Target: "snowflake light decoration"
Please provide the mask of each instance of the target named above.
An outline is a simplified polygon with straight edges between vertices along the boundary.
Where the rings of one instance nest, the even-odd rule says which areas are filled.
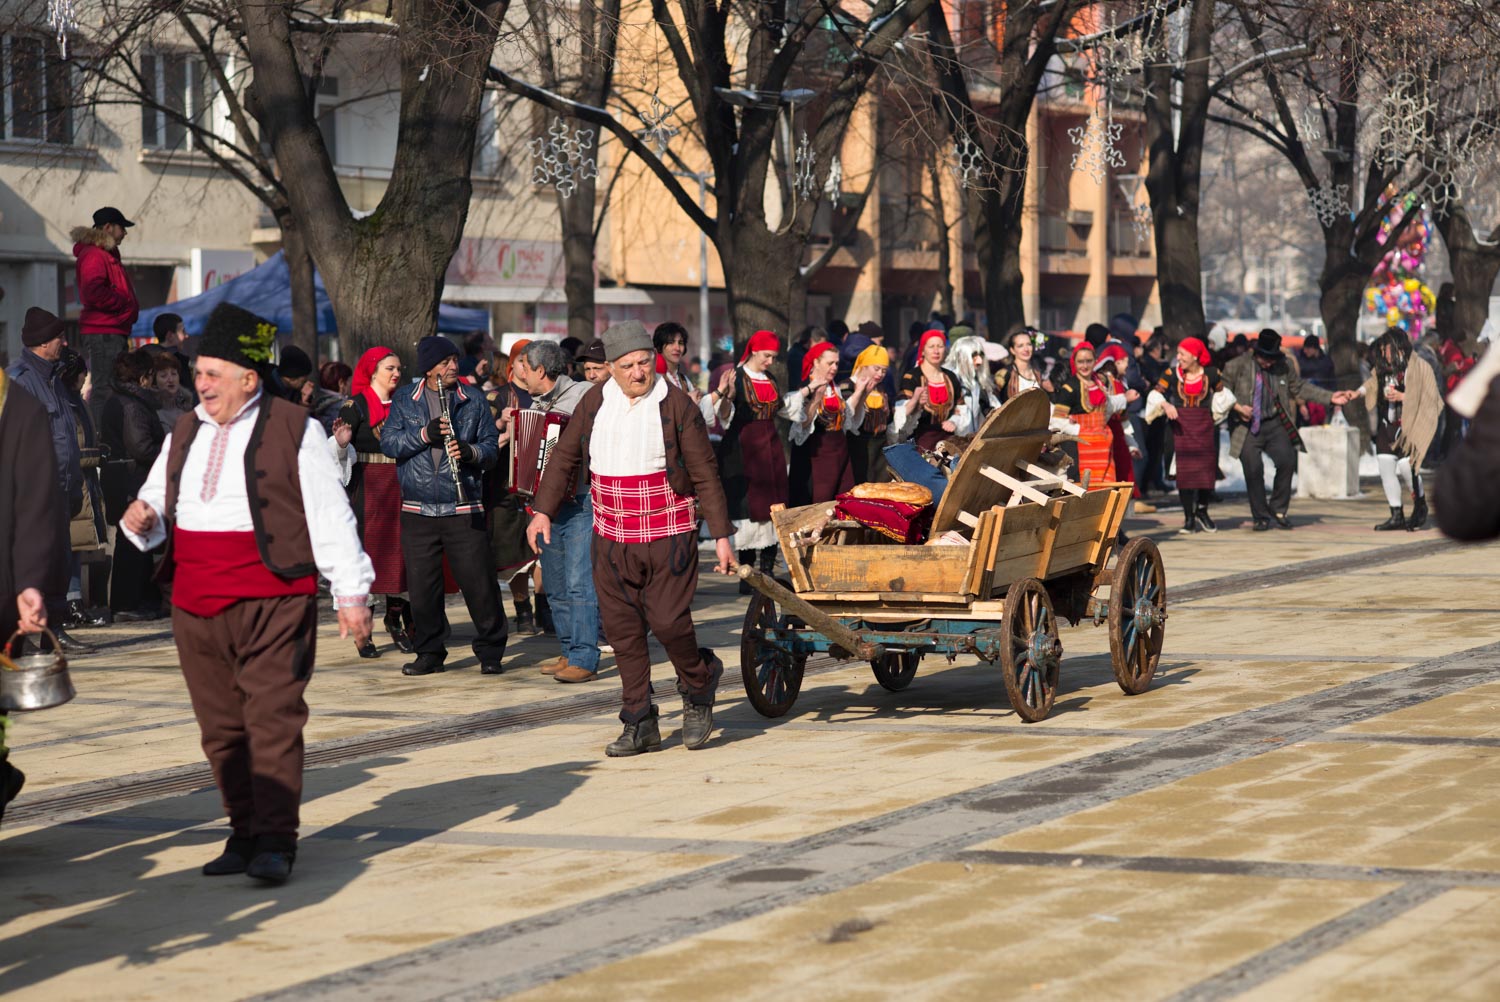
[[[78,19],[74,0],[48,0],[47,9],[47,22],[49,27],[55,34],[62,58],[66,59],[68,55],[68,39],[70,34],[78,31]]]
[[[1348,184],[1331,185],[1324,180],[1317,189],[1312,190],[1308,194],[1311,211],[1322,227],[1326,228],[1331,226],[1341,218],[1347,215],[1349,208],[1349,188]]]
[[[843,176],[841,162],[839,156],[835,154],[830,165],[829,171],[824,183],[824,194],[831,200],[837,200],[842,193],[842,182]]]
[[[640,117],[645,128],[636,134],[655,146],[658,155],[664,155],[667,151],[670,140],[680,133],[677,128],[667,125],[667,120],[671,117],[672,109],[662,102],[657,95],[653,93],[650,100],[650,110]]]
[[[964,188],[978,188],[986,172],[987,158],[984,149],[966,132],[962,132],[955,143],[948,165],[950,171]]]
[[[1150,243],[1154,238],[1154,222],[1150,204],[1146,202],[1132,204],[1132,223],[1139,241],[1144,244]]]
[[[1496,137],[1493,128],[1477,121],[1472,121],[1460,131],[1441,134],[1422,155],[1423,165],[1429,178],[1420,195],[1437,214],[1445,214],[1452,205],[1474,189],[1481,174],[1481,163],[1493,162]]]
[[[527,144],[534,161],[532,183],[538,185],[553,185],[561,197],[568,198],[576,191],[578,180],[598,177],[597,167],[594,159],[587,155],[593,147],[594,130],[590,128],[576,130],[571,133],[561,117],[556,117],[546,137],[537,137]]]
[[[1302,139],[1306,141],[1317,141],[1322,139],[1322,118],[1320,110],[1310,104],[1303,107],[1300,115],[1299,128]]]
[[[1426,123],[1436,108],[1422,80],[1415,73],[1403,72],[1396,76],[1380,107],[1380,128],[1375,141],[1376,152],[1387,164],[1396,164],[1405,161],[1426,129]]]
[[[1127,166],[1124,156],[1118,145],[1122,136],[1123,126],[1100,113],[1097,107],[1085,123],[1068,130],[1068,135],[1076,150],[1071,161],[1071,168],[1074,172],[1081,170],[1086,171],[1097,185],[1105,182],[1111,169],[1122,170]]]
[[[811,145],[807,132],[804,129],[795,152],[795,167],[794,184],[797,194],[804,200],[809,199],[817,189],[816,166],[817,156]]]

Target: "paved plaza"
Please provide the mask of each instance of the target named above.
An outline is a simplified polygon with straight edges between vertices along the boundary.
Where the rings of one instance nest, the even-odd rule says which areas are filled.
[[[534,668],[557,651],[551,637],[512,643],[504,677],[480,676],[459,621],[448,674],[402,678],[399,653],[364,662],[325,625],[313,683],[303,838],[292,882],[273,889],[197,873],[226,835],[164,623],[91,631],[86,638],[124,642],[74,664],[78,698],[64,708],[13,719],[12,746],[29,782],[0,831],[0,992],[10,999],[486,999],[870,1000],[1119,999],[1497,999],[1500,982],[1500,547],[1459,548],[1430,531],[1374,534],[1384,503],[1370,487],[1363,502],[1294,502],[1295,532],[1249,533],[1243,500],[1218,507],[1219,534],[1177,537],[1178,512],[1135,517],[1126,527],[1162,543],[1172,609],[1159,675],[1147,695],[1124,697],[1110,675],[1107,630],[1086,625],[1062,631],[1066,654],[1057,706],[1047,721],[1024,725],[1010,710],[996,668],[930,658],[906,692],[885,692],[865,665],[812,660],[798,705],[783,719],[764,720],[744,701],[737,641],[744,604],[730,580],[706,578],[698,609],[704,637],[727,661],[713,742],[697,753],[681,748],[676,695],[662,699],[664,751],[634,759],[606,760],[602,746],[617,734],[618,682],[610,660],[596,683],[558,686]],[[657,651],[657,692],[671,694],[670,669]]]

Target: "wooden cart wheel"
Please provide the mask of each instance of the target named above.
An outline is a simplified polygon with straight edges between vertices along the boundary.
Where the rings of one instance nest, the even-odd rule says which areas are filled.
[[[901,691],[908,687],[915,675],[920,661],[920,655],[912,651],[893,650],[885,652],[871,662],[875,678],[882,687],[893,692]]]
[[[783,613],[772,599],[755,591],[751,597],[744,621],[741,644],[742,677],[749,701],[761,715],[772,718],[781,716],[789,711],[799,694],[807,658],[805,654],[794,655],[767,640],[767,632],[777,627],[802,626],[800,621]]]
[[[1006,594],[1002,617],[1002,638],[1000,662],[1007,694],[1017,715],[1027,722],[1040,721],[1048,715],[1054,703],[1060,671],[1062,648],[1058,635],[1058,626],[1049,596],[1043,584],[1035,578],[1025,578],[1011,585]]]
[[[1119,556],[1113,578],[1108,615],[1109,635],[1114,675],[1119,686],[1126,694],[1133,695],[1147,691],[1157,666],[1163,642],[1166,614],[1166,592],[1163,562],[1156,544],[1150,538],[1138,537],[1129,542]]]

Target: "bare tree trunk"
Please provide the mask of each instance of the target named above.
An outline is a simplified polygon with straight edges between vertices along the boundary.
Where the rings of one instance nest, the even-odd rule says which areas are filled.
[[[595,336],[596,322],[594,241],[594,221],[597,186],[596,178],[578,178],[578,186],[569,198],[559,198],[565,267],[564,287],[567,304],[568,334],[587,345]]]
[[[293,320],[292,343],[307,354],[317,367],[319,357],[314,265],[301,232],[288,211],[281,218],[282,251],[289,271]]]
[[[976,216],[975,242],[988,320],[988,333],[991,340],[1002,340],[1037,319],[1025,317],[1023,292],[1024,278],[1021,258],[1022,208],[1026,166],[1024,156],[1019,174],[1006,174],[1001,180],[1010,192],[981,192],[978,198],[979,210]]]
[[[1500,226],[1482,244],[1476,235],[1471,219],[1464,205],[1454,202],[1445,213],[1434,213],[1434,221],[1443,239],[1448,252],[1453,276],[1455,297],[1453,319],[1454,332],[1462,335],[1461,347],[1468,353],[1472,353],[1479,333],[1488,317],[1490,295],[1500,268]]]
[[[799,278],[801,244],[769,231],[765,227],[742,224],[727,229],[729,247],[720,249],[729,297],[729,308],[737,349],[757,330],[770,330],[786,337],[793,334],[792,291]]]
[[[1164,60],[1157,60],[1146,66],[1146,136],[1150,157],[1146,180],[1152,210],[1157,279],[1165,332],[1174,344],[1189,336],[1203,337],[1207,327],[1202,298],[1201,253],[1199,239],[1201,160],[1212,92],[1209,86],[1210,51],[1214,27],[1215,0],[1193,0],[1188,28],[1185,68],[1182,73],[1178,128],[1173,129],[1174,68]],[[1153,37],[1165,41],[1167,33],[1166,17],[1159,17],[1145,29]]]
[[[253,67],[253,102],[272,145],[291,206],[307,246],[319,268],[339,322],[341,349],[349,359],[378,344],[407,346],[434,332],[446,269],[462,235],[472,190],[469,176],[487,67],[507,5],[505,1],[392,0],[399,53],[401,94],[394,165],[385,193],[373,214],[356,221],[339,186],[309,102],[305,74],[291,36],[289,5],[242,1],[238,6]]]

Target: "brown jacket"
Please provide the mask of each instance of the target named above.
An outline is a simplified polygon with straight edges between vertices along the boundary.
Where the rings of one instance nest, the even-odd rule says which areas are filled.
[[[668,392],[660,405],[668,481],[679,497],[697,497],[700,514],[714,538],[729,538],[734,532],[706,425],[698,407],[686,393],[669,384]],[[571,496],[570,488],[588,451],[595,418],[603,402],[603,385],[590,388],[575,409],[550,457],[537,495],[532,504],[533,510],[554,517],[563,502]]]
[[[249,507],[262,562],[272,572],[284,578],[298,578],[317,573],[301,494],[299,452],[308,416],[306,409],[263,392],[244,459]],[[157,578],[168,581],[173,569],[170,527],[174,522],[182,470],[192,443],[202,424],[194,410],[181,416],[174,427],[166,471],[165,518],[168,524],[168,548]]]

